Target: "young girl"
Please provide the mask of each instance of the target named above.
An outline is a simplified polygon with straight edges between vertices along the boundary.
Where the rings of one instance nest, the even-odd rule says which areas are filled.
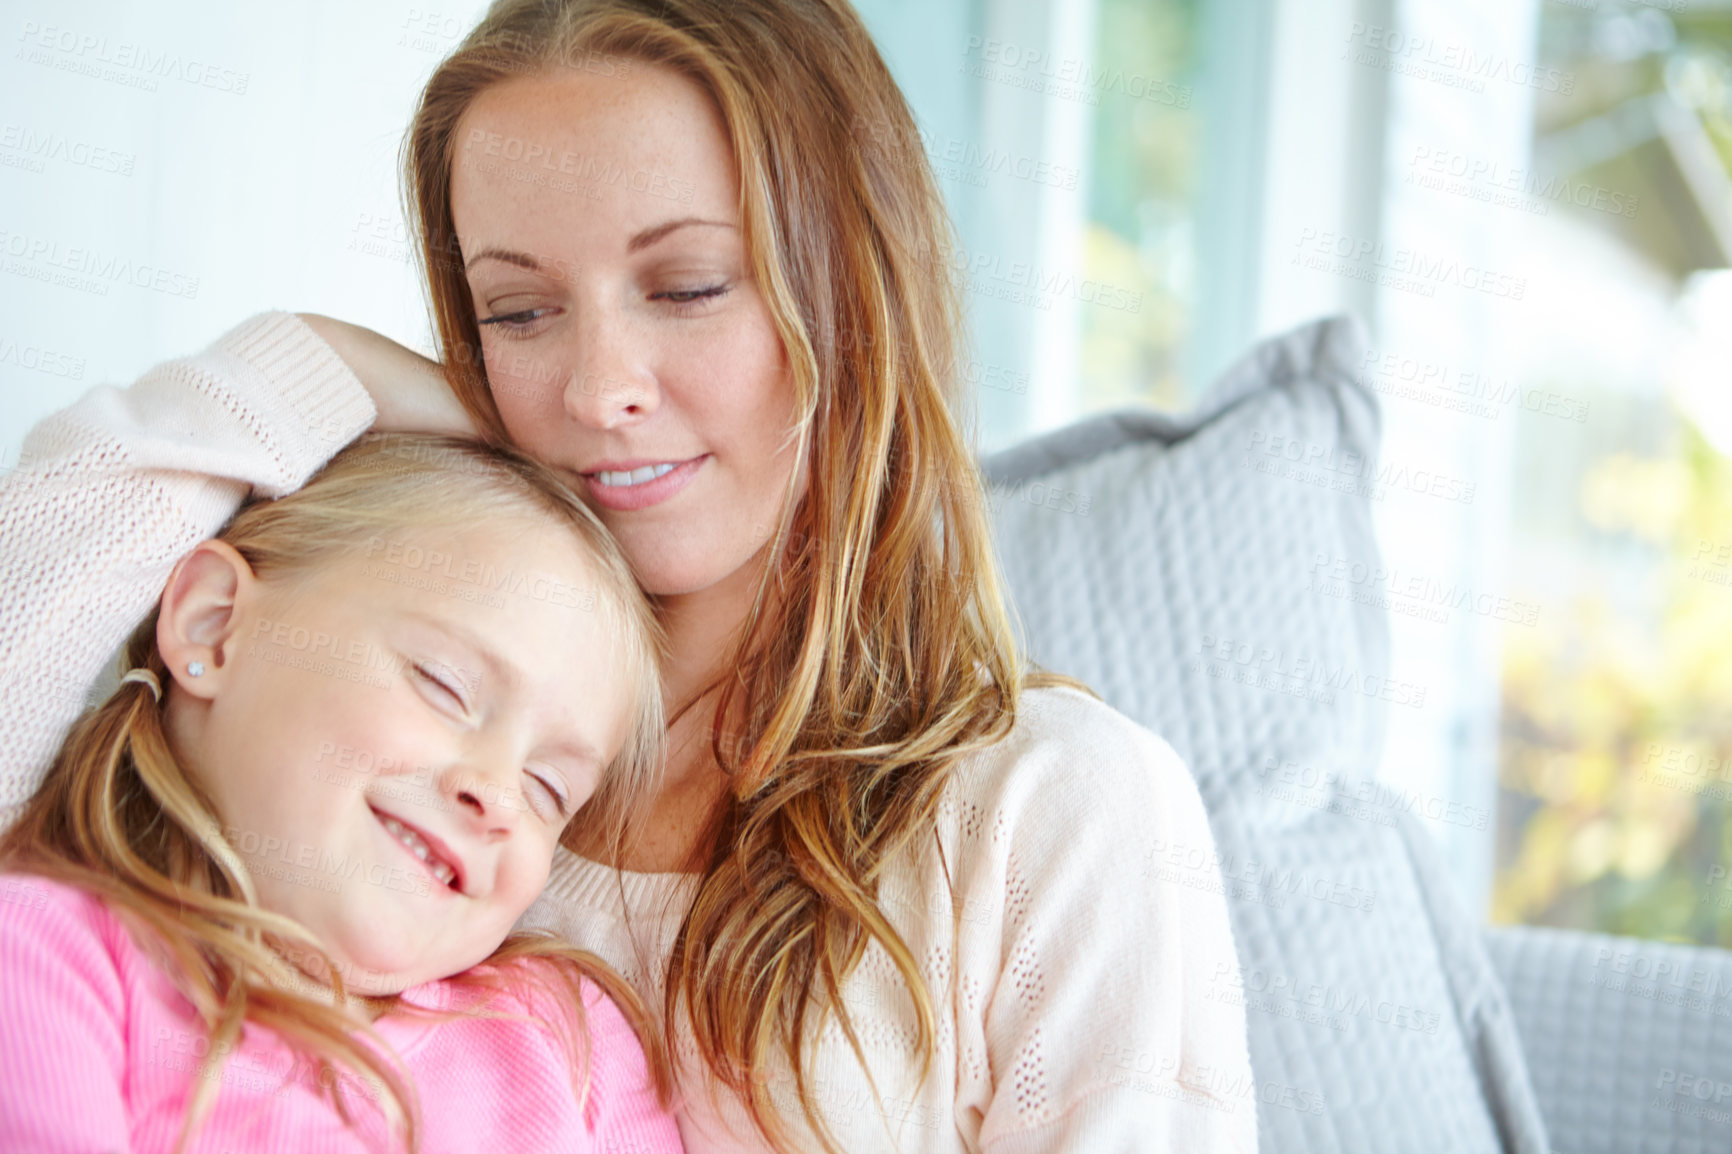
[[[510,929],[545,884],[556,844],[581,806],[585,831],[619,843],[662,758],[658,635],[647,604],[610,535],[552,474],[519,455],[441,436],[373,437],[356,442],[297,493],[247,505],[220,536],[199,545],[174,568],[157,610],[132,637],[119,690],[76,725],[21,818],[0,846],[0,1150],[268,1151],[681,1150],[663,1058],[639,1043],[650,1024],[635,993],[592,955]]]

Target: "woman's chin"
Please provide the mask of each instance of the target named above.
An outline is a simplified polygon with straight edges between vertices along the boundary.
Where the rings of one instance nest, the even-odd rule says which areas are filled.
[[[622,538],[622,546],[643,591],[654,597],[680,597],[703,593],[724,586],[737,586],[747,597],[755,587],[759,559],[768,536],[743,532],[722,546],[711,549],[693,548],[694,540],[668,541],[666,536],[654,542],[632,541]],[[706,532],[699,540],[707,543],[713,538]]]
[[[707,563],[702,559],[659,556],[646,562],[639,562],[637,558],[628,554],[635,573],[644,592],[653,597],[679,597],[700,593],[715,586],[726,574],[717,571],[713,563]]]

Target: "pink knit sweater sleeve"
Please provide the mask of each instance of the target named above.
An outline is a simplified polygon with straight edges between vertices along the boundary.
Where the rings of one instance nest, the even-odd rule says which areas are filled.
[[[362,385],[329,345],[292,314],[272,313],[246,321],[196,356],[157,365],[129,388],[98,387],[35,427],[23,446],[20,466],[0,481],[0,687],[7,707],[0,714],[0,829],[11,824],[36,787],[104,665],[152,608],[179,556],[220,529],[251,490],[271,496],[292,491],[375,419],[375,409]]]

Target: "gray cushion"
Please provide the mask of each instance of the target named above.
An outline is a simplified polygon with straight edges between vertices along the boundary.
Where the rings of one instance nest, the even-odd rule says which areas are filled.
[[[1732,1150],[1732,952],[1544,928],[1496,929],[1485,934],[1489,952],[1505,984],[1530,1062],[1533,1085],[1549,1123],[1552,1146],[1561,1154],[1707,1154]]]
[[[1312,591],[1317,558],[1377,556],[1365,494],[1379,435],[1376,401],[1352,378],[1365,338],[1352,322],[1316,323],[1261,345],[1226,374],[1196,413],[1178,419],[1134,410],[1088,420],[986,460],[998,549],[1029,654],[1042,665],[1082,678],[1117,708],[1169,740],[1191,767],[1210,812],[1241,961],[1242,986],[1223,981],[1203,995],[1243,1001],[1259,1090],[1260,1145],[1265,1154],[1307,1151],[1545,1151],[1545,1134],[1503,995],[1473,922],[1455,905],[1420,826],[1364,789],[1378,761],[1386,709],[1413,706],[1422,690],[1386,679],[1388,636],[1381,609]],[[1177,847],[1151,872],[1184,863],[1189,847]]]

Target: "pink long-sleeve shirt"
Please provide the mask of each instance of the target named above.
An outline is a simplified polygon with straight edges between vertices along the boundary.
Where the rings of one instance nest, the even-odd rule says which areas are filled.
[[[209,1044],[191,1004],[103,902],[76,887],[20,874],[0,874],[0,1151],[151,1154],[174,1149]],[[563,1042],[545,1023],[558,1008],[540,1005],[529,991],[494,1000],[487,1010],[512,1016],[455,1018],[434,1022],[406,1014],[387,1014],[373,1024],[378,1034],[403,1060],[418,1095],[423,1153],[481,1151],[658,1154],[683,1150],[674,1120],[656,1103],[641,1045],[614,1003],[594,983],[584,983],[591,1056],[587,1098],[581,1107],[572,1087],[572,1065]],[[356,1079],[343,1082],[355,1125],[345,1125],[319,1087],[312,1065],[270,1031],[249,1024],[218,1072],[216,1104],[188,1149],[199,1154],[222,1152],[328,1154],[392,1150],[381,1111]],[[475,993],[441,980],[407,990],[403,1000],[434,1011],[472,1006]]]

